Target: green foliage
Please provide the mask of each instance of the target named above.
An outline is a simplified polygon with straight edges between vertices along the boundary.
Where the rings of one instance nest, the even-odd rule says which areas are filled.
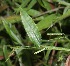
[[[9,60],[5,62],[7,62],[7,66],[12,66],[10,59],[8,59],[9,55],[10,52],[8,50],[6,45],[3,46],[3,51],[5,59],[7,60],[7,59]]]
[[[35,26],[34,22],[30,16],[23,10],[22,9],[21,7],[20,12],[21,17],[22,21],[22,25],[23,24],[26,31],[31,41],[38,47],[40,47],[41,41],[41,36],[36,25]]]
[[[3,21],[3,24],[7,32],[10,35],[11,38],[13,38],[18,44],[24,45],[22,43],[21,40],[19,39],[19,35],[17,35],[17,30],[16,29],[12,29],[12,27],[15,27],[10,25],[12,25],[5,21],[7,21],[2,18]],[[14,31],[16,32],[16,35],[14,34]],[[13,31],[12,31],[13,30]],[[16,31],[15,30],[16,30]],[[17,35],[17,36],[16,35]],[[18,36],[18,37],[17,36]]]
[[[67,1],[61,0],[29,0],[1,0],[0,3],[0,35],[0,66],[57,66],[64,66],[66,62],[68,55],[70,55],[70,23],[70,1],[68,0]]]
[[[52,15],[49,15],[39,22],[37,25],[40,31],[41,30],[47,28],[54,23],[55,18],[56,18],[58,17],[54,14],[50,14]],[[53,18],[52,19],[52,17],[53,17]]]
[[[43,7],[48,10],[52,9],[51,5],[49,5],[51,4],[47,2],[49,1],[43,0],[38,0],[39,4]]]

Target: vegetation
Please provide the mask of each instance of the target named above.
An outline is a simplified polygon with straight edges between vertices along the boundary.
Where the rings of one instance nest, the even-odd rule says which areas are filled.
[[[70,34],[70,4],[70,0],[65,0],[67,1],[61,0],[0,0],[0,66],[70,66]]]

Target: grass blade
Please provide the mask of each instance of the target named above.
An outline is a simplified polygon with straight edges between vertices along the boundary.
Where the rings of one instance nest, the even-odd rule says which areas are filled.
[[[10,59],[8,59],[8,58],[9,54],[8,56],[9,53],[7,49],[7,46],[5,44],[3,47],[3,51],[5,59],[7,59],[9,60],[5,61],[7,62],[7,66],[12,66],[12,64],[10,60]]]
[[[10,37],[14,39],[17,43],[23,45],[21,40],[17,37],[11,29],[12,28],[8,25],[10,25],[6,20],[2,18],[2,21],[5,28]]]
[[[42,44],[43,49],[40,50],[34,53],[35,54],[37,54],[45,50],[55,50],[66,51],[70,52],[70,49],[61,47],[49,46],[43,46]]]
[[[27,6],[27,4],[31,1],[29,0],[23,0],[23,4],[22,2],[21,7],[23,7],[23,8]]]
[[[20,13],[22,21],[22,23],[30,39],[34,44],[35,45],[38,47],[40,46],[41,42],[41,36],[36,25],[32,19],[26,12],[27,11],[24,11],[21,7],[20,9]]]
[[[37,0],[32,0],[28,6],[27,9],[30,9],[36,4]]]
[[[37,24],[37,25],[40,31],[41,30],[47,28],[51,25],[53,24],[53,20],[57,17],[56,16],[55,14],[52,14],[46,17]],[[53,17],[53,18],[52,19],[52,17]]]
[[[60,16],[54,15],[56,14],[52,14],[47,17],[46,17],[37,24],[37,25],[40,31],[41,30],[47,28],[50,26],[50,27],[55,23],[60,21],[70,16],[70,8],[66,13]],[[52,19],[52,17],[53,17],[53,18]]]

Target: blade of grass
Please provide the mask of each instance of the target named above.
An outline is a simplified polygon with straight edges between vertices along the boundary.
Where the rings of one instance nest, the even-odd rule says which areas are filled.
[[[45,54],[44,58],[46,61],[47,64],[47,60],[48,61],[51,50],[49,50],[46,52],[46,56]],[[53,43],[50,45],[53,46],[55,44]]]
[[[36,4],[37,0],[32,0],[29,4],[27,8],[28,9],[30,9]]]
[[[50,26],[51,28],[52,24],[56,24],[55,23],[60,21],[64,19],[65,19],[65,18],[70,16],[70,8],[66,13],[60,16],[56,16],[55,14],[52,14],[47,17],[46,17],[37,24],[37,25],[40,31],[41,30],[47,28]],[[53,18],[52,19],[52,17],[53,17]]]
[[[29,0],[23,0],[22,5],[21,3],[21,7],[23,7],[23,8],[31,1]]]
[[[41,0],[37,0],[40,5],[45,8],[46,8],[43,4]]]
[[[41,43],[41,36],[36,25],[32,19],[26,12],[27,11],[25,11],[21,8],[20,7],[20,12],[22,23],[27,33],[27,34],[32,42],[33,42],[35,46],[39,47]]]
[[[37,25],[39,29],[40,30],[44,29],[48,27],[52,24],[53,24],[53,20],[57,17],[55,14],[52,14],[46,17],[37,24]],[[53,18],[52,19],[52,17],[53,17]]]
[[[9,55],[9,53],[7,49],[7,46],[5,44],[3,47],[3,51],[5,59],[7,59]],[[12,64],[10,60],[10,58],[5,62],[7,62],[7,66],[12,66]]]
[[[51,10],[52,9],[49,2],[44,0],[42,0],[43,3],[47,10]]]
[[[10,37],[14,39],[19,45],[23,45],[22,41],[17,37],[11,29],[10,24],[3,18],[2,17],[2,21],[5,28]]]
[[[70,6],[70,3],[66,2],[67,1],[57,0],[53,0],[54,2],[58,2],[58,3],[66,6]]]
[[[35,54],[37,54],[45,50],[57,50],[70,52],[70,49],[61,47],[49,46],[45,46],[47,45],[43,46],[42,44],[42,49],[34,53]],[[41,48],[41,47],[40,46],[40,48]]]

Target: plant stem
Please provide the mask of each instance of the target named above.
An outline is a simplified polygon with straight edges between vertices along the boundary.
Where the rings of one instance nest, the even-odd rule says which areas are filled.
[[[32,18],[35,18],[45,15],[45,14],[57,11],[60,9],[65,8],[63,7],[59,7],[54,9],[53,9],[45,12],[41,14],[34,17]]]

